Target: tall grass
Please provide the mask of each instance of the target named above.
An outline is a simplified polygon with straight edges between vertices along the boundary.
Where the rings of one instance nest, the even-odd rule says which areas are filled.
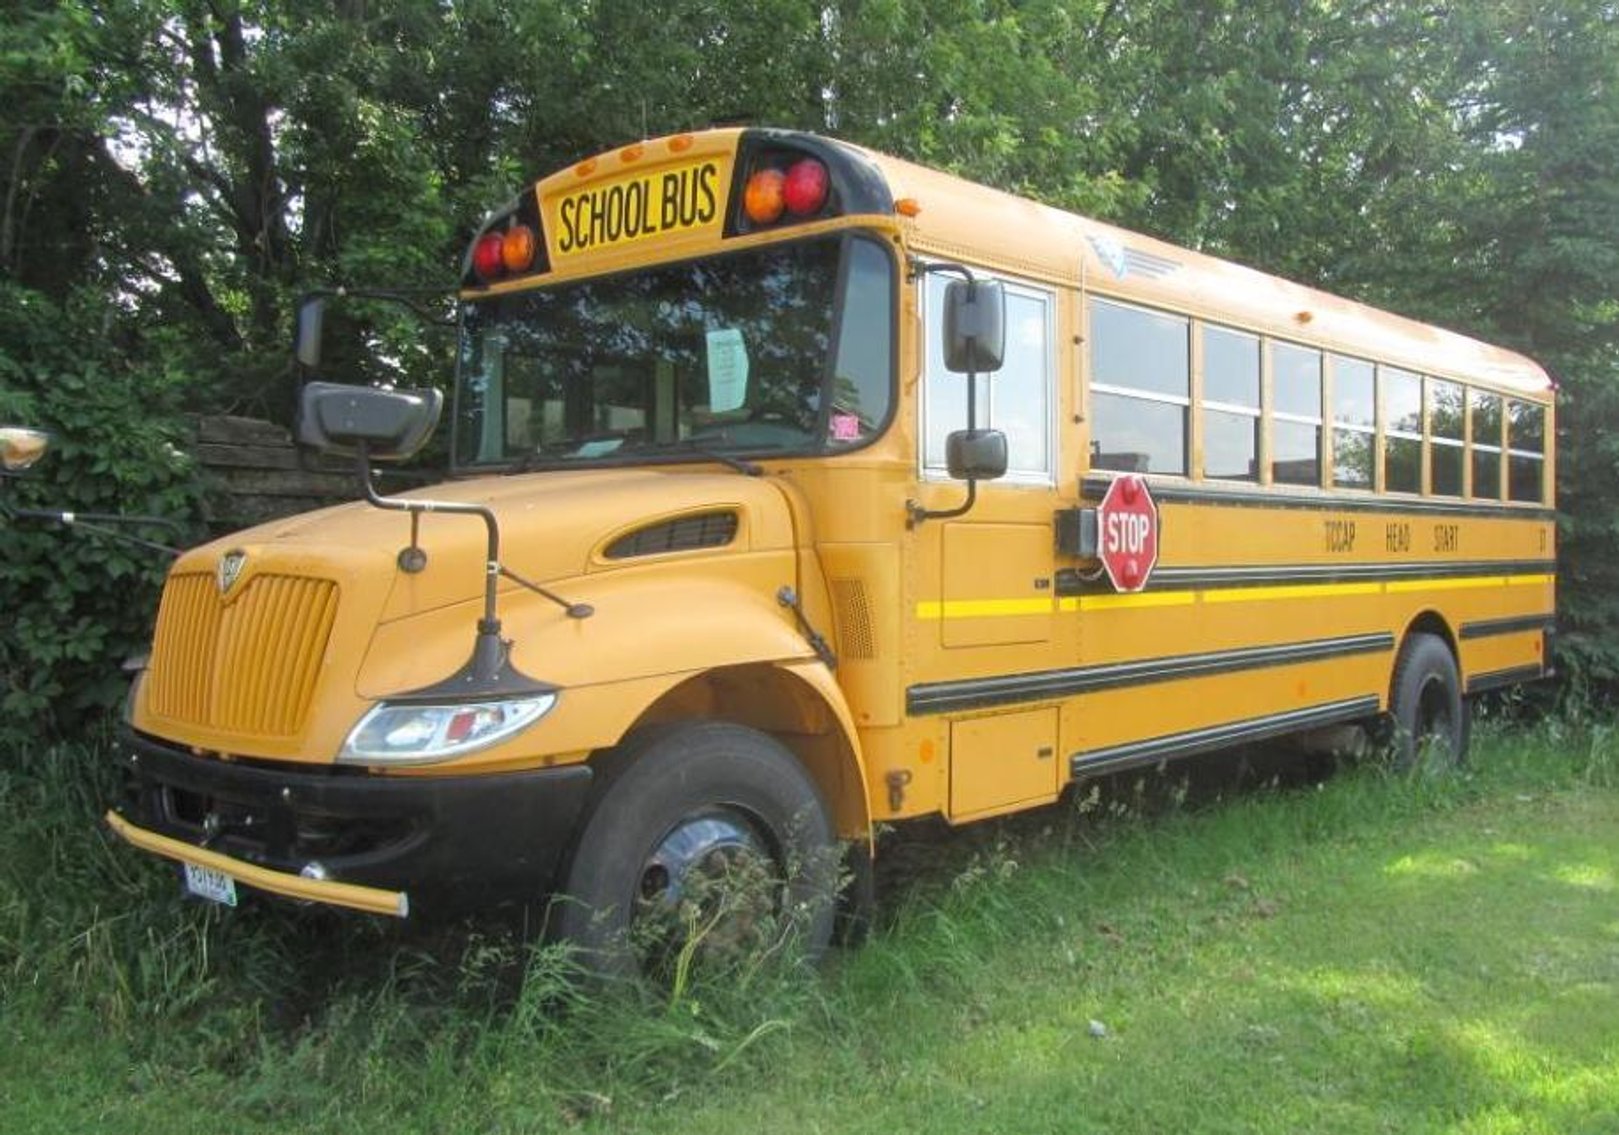
[[[938,1014],[960,1023],[1007,1010],[989,991],[1009,956],[1061,990],[1170,971],[1236,926],[1265,922],[1294,900],[1289,858],[1313,847],[1347,848],[1490,798],[1610,791],[1619,785],[1619,738],[1611,725],[1574,712],[1526,726],[1480,721],[1472,766],[1454,777],[1407,780],[1367,762],[1311,777],[1299,762],[1262,754],[1084,787],[1054,809],[957,831],[915,825],[886,834],[879,863],[884,914],[871,941],[815,974],[794,966],[698,967],[663,992],[586,981],[565,946],[529,944],[495,927],[471,925],[425,930],[264,902],[229,913],[180,899],[175,877],[105,835],[98,817],[116,789],[106,746],[68,746],[12,755],[0,776],[0,1067],[12,1062],[21,1116],[74,1115],[69,1100],[29,1094],[31,1064],[72,1061],[99,1109],[114,1101],[135,1129],[206,1129],[209,1106],[228,1103],[236,1126],[462,1130],[465,1115],[504,1117],[515,1130],[602,1124],[745,1087],[805,1053],[828,1066],[829,1082],[869,1082],[895,1058],[866,1046],[908,1021],[925,1037]],[[159,1102],[175,1094],[197,1110],[183,1123]]]

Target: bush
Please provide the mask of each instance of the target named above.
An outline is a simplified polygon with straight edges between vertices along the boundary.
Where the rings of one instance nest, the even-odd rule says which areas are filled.
[[[45,428],[54,435],[51,450],[30,474],[0,483],[0,523],[7,549],[0,561],[0,610],[8,613],[0,640],[0,752],[82,733],[85,725],[119,703],[125,686],[120,661],[145,649],[168,557],[88,527],[65,528],[51,521],[15,516],[15,509],[67,509],[82,513],[161,516],[179,521],[179,529],[117,527],[171,545],[184,545],[198,528],[201,496],[194,459],[181,448],[188,378],[165,360],[166,352],[128,326],[123,312],[82,294],[59,304],[15,285],[0,285],[0,422]]]

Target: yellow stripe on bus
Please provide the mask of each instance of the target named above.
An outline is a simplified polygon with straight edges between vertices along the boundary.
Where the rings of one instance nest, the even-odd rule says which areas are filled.
[[[1280,585],[1276,586],[1224,589],[1204,591],[1202,595],[1205,602],[1221,603],[1304,598],[1343,597],[1362,595],[1376,595],[1382,593],[1382,585],[1375,582],[1358,583]]]
[[[1077,608],[1082,611],[1164,607],[1171,606],[1189,605],[1196,601],[1196,593],[1191,591],[1168,591],[1088,595],[1076,598]],[[1064,610],[1072,610],[1065,605],[1071,601],[1064,599]]]
[[[1002,599],[922,601],[917,604],[916,617],[928,620],[995,617],[1049,614],[1055,609],[1055,601],[1050,598],[1037,599]]]
[[[920,620],[1009,617],[1090,611],[1155,608],[1190,605],[1200,600],[1207,603],[1226,603],[1351,597],[1431,591],[1532,585],[1545,586],[1555,583],[1552,574],[1537,575],[1468,577],[1377,582],[1329,583],[1222,589],[1099,594],[1057,599],[999,599],[918,601],[914,614]]]

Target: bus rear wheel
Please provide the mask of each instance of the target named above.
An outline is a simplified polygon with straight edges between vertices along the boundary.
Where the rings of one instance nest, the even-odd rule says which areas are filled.
[[[1409,635],[1400,653],[1391,690],[1392,741],[1392,763],[1395,770],[1411,773],[1440,772],[1459,767],[1465,760],[1469,737],[1470,715],[1468,701],[1462,696],[1458,666],[1445,640],[1431,633],[1417,632]]]
[[[787,948],[813,960],[824,951],[832,935],[838,863],[837,845],[819,789],[793,755],[771,736],[736,724],[704,722],[663,729],[613,755],[606,788],[577,842],[554,923],[560,937],[578,947],[583,964],[597,974],[667,983],[695,963],[724,966]]]

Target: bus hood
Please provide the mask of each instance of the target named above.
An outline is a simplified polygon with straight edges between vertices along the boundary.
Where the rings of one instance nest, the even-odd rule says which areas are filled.
[[[693,550],[766,551],[793,547],[793,526],[783,494],[771,481],[734,474],[639,469],[531,474],[453,482],[399,494],[396,499],[474,504],[489,508],[499,523],[501,565],[529,581],[543,585],[635,565],[647,560]],[[416,546],[425,554],[420,570],[407,571],[403,554],[411,545],[412,516],[353,502],[248,529],[189,553],[177,566],[178,571],[198,556],[216,563],[235,551],[260,570],[281,570],[300,575],[322,574],[359,584],[373,596],[388,596],[374,617],[381,624],[483,596],[489,535],[479,516],[427,511],[417,522]],[[503,579],[503,593],[519,586]]]
[[[374,697],[441,679],[465,658],[484,592],[488,532],[480,517],[429,512],[418,517],[416,546],[426,557],[419,571],[407,571],[413,518],[358,502],[256,527],[189,551],[175,563],[165,588],[148,669],[130,709],[136,730],[202,750],[305,762],[328,762]],[[678,578],[690,589],[727,572],[683,570],[696,559],[724,559],[733,575],[747,564],[773,566],[749,577],[790,580],[794,528],[787,487],[764,479],[708,472],[617,470],[479,479],[407,494],[414,499],[481,504],[499,519],[502,561],[510,570],[575,602],[599,605],[598,617],[587,622],[599,642],[636,636]],[[499,610],[525,651],[538,647],[537,618],[566,622],[549,602],[505,580]],[[581,651],[545,658],[547,680],[580,682],[594,673]]]

